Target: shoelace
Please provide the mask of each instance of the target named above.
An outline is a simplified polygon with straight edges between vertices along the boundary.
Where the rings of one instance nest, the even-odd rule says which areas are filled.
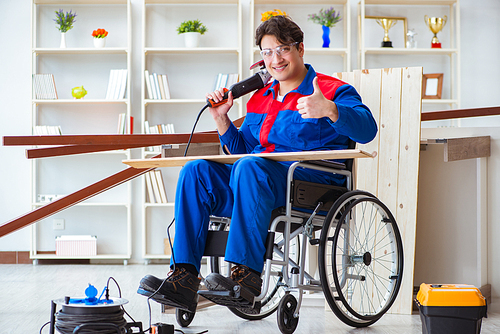
[[[237,279],[240,275],[244,275],[246,270],[247,269],[242,266],[238,265],[232,268],[231,269],[232,273],[231,274],[231,279],[233,280]]]

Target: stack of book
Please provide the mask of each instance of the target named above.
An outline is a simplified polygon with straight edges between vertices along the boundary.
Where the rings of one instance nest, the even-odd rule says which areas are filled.
[[[146,87],[148,99],[171,99],[169,87],[168,78],[166,74],[159,74],[155,73],[149,74],[149,70],[145,70],[145,75]]]
[[[61,127],[59,126],[51,126],[41,125],[39,126],[34,126],[33,130],[33,134],[36,135],[62,135]]]
[[[231,87],[234,83],[238,82],[239,77],[237,73],[219,73],[215,78],[213,89],[213,91],[217,90],[221,88],[227,88]]]
[[[148,203],[168,203],[168,201],[161,171],[159,170],[154,170],[145,174],[146,185],[148,197]]]
[[[117,132],[117,134],[133,134],[133,123],[134,117],[130,116],[127,121],[126,113],[120,113],[119,116]]]
[[[166,124],[161,124],[150,126],[148,121],[144,121],[144,133],[149,134],[174,134],[175,132],[174,128],[174,124],[170,123]],[[146,149],[147,151],[160,152],[161,150],[161,146],[157,146],[155,147],[149,147]]]
[[[127,69],[110,69],[110,74],[106,96],[106,100],[119,100],[125,98],[126,89],[127,85]]]
[[[57,92],[56,88],[53,74],[33,74],[33,88],[35,99],[58,99]]]

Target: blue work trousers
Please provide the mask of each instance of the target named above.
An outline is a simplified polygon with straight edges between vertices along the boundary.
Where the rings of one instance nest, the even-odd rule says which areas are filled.
[[[226,165],[210,161],[200,160],[189,162],[181,169],[177,185],[175,200],[175,236],[173,248],[175,263],[186,263],[194,265],[199,271],[208,232],[209,216],[231,217],[228,241],[225,256],[226,261],[247,266],[256,271],[261,272],[264,264],[265,244],[271,217],[272,210],[286,204],[286,179],[288,164],[250,156],[239,160],[232,165]],[[325,174],[297,168],[294,175],[296,179],[320,183],[332,183],[331,177]]]

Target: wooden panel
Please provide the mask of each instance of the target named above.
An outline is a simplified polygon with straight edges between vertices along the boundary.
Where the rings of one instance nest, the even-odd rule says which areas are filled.
[[[460,160],[477,158],[486,157],[490,157],[490,136],[480,136],[482,137],[454,138],[447,139],[444,149],[444,161],[447,162]]]
[[[418,185],[420,143],[421,88],[422,74],[422,67],[403,68],[402,79],[400,135],[399,146],[399,161],[397,191],[397,207],[394,213],[402,237],[404,256],[404,265],[403,280],[399,296],[390,311],[396,313],[410,314],[412,310],[412,302],[415,252]]]
[[[396,212],[399,157],[400,126],[401,94],[401,86],[402,68],[396,68],[394,69],[384,69],[382,73],[381,110],[379,129],[379,136],[380,140],[378,156],[379,157],[378,172],[378,186],[377,197],[394,213]]]
[[[239,159],[248,156],[265,158],[276,161],[306,161],[311,160],[364,158],[372,157],[369,153],[356,149],[354,150],[318,151],[279,153],[243,154],[233,155],[218,155],[196,156],[178,157],[154,159],[141,159],[123,160],[122,162],[132,167],[137,168],[175,167],[178,166],[182,166],[190,161],[202,159],[227,164],[233,163]]]
[[[356,188],[367,191],[376,195],[377,194],[378,180],[378,175],[377,175],[379,159],[377,153],[379,149],[380,131],[378,131],[374,140],[366,144],[358,144],[357,148],[376,155],[374,159],[368,159],[371,161],[362,161],[360,160],[355,162],[356,166]],[[355,71],[355,75],[359,78],[360,83],[358,91],[362,98],[363,103],[369,107],[379,128],[380,128],[381,94],[381,83],[382,69],[377,69],[375,70],[369,70]]]

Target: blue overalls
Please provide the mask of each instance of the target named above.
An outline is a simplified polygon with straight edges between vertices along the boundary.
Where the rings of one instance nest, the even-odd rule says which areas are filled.
[[[259,273],[263,269],[266,239],[272,210],[286,204],[286,173],[291,162],[276,162],[261,158],[248,156],[229,166],[204,160],[198,160],[187,163],[180,171],[175,198],[175,239],[173,248],[175,263],[192,263],[199,271],[208,232],[209,215],[232,217],[225,257],[226,261],[245,265]],[[288,93],[281,102],[276,100],[279,87],[278,80],[257,91],[247,103],[247,115],[239,131],[233,124],[220,138],[220,142],[232,154],[251,153],[262,153],[346,149],[349,138],[357,142],[366,143],[372,140],[377,132],[377,126],[369,109],[362,104],[360,96],[353,87],[335,78],[317,73],[307,64],[308,73],[298,88]],[[324,96],[336,103],[340,117],[335,123],[326,118],[316,119],[302,119],[296,108],[298,98],[313,94],[312,79],[318,75],[318,84]],[[344,179],[331,174],[296,169],[294,178],[317,183],[342,184]]]

